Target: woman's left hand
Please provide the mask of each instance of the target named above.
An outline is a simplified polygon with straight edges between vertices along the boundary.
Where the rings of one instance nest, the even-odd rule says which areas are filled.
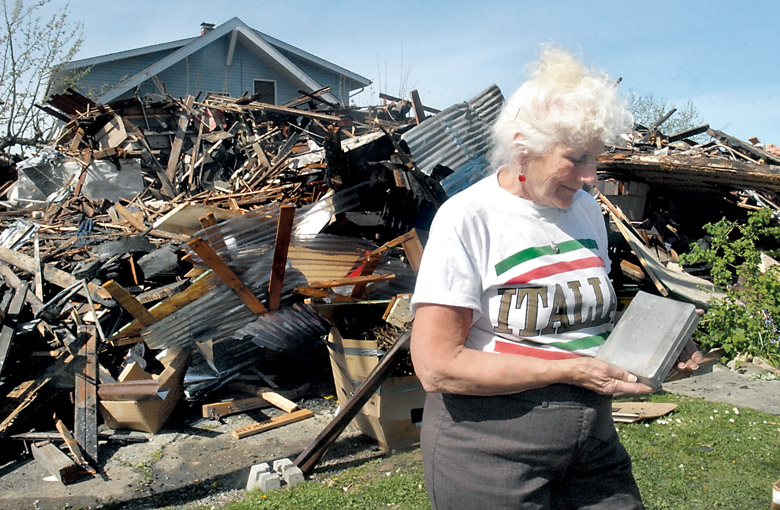
[[[681,370],[696,371],[699,367],[699,363],[703,362],[703,354],[692,340],[689,340],[678,358],[677,367]]]

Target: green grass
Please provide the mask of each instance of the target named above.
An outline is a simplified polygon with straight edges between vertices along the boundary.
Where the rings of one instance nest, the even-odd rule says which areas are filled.
[[[661,418],[630,424],[617,424],[620,437],[633,459],[635,475],[648,510],[708,508],[740,510],[770,508],[772,493],[772,485],[780,476],[780,417],[766,414],[726,404],[713,403],[670,394],[660,394],[641,398],[646,401],[675,403],[679,406],[674,412]],[[224,507],[230,510],[268,509],[303,510],[342,509],[429,509],[418,450],[375,460],[335,476],[315,475],[313,479],[297,486],[267,493],[251,492],[244,501]]]
[[[620,438],[633,459],[634,473],[648,509],[673,509],[710,508],[742,510],[767,508],[771,505],[772,485],[780,476],[780,417],[762,413],[732,405],[715,403],[667,394],[648,397],[648,401],[677,403],[679,407],[670,415],[643,423],[618,426]]]

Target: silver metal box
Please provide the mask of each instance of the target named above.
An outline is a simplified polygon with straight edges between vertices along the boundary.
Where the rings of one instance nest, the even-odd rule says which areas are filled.
[[[632,300],[599,352],[597,358],[625,369],[636,375],[639,381],[655,388],[659,388],[675,363],[683,348],[693,333],[700,319],[694,305],[639,291]]]

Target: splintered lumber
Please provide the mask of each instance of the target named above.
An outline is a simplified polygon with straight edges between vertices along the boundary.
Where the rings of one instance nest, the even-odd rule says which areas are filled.
[[[624,275],[636,281],[640,281],[644,280],[646,275],[642,269],[638,266],[626,260],[621,260],[620,265],[621,270]]]
[[[283,426],[292,423],[313,417],[313,413],[307,409],[300,409],[300,410],[289,413],[247,426],[232,430],[233,438],[240,439],[269,430]]]
[[[381,259],[381,253],[371,253],[361,269],[360,276],[365,276],[373,274]],[[351,298],[361,298],[367,286],[367,283],[359,283],[354,286],[350,295]]]
[[[649,267],[648,262],[643,256],[642,253],[638,253],[637,250],[633,250],[644,269],[646,274],[648,275],[658,291],[663,296],[668,296],[669,292]],[[618,228],[621,233],[632,248],[635,243],[633,241],[627,227],[623,223],[622,219],[617,216],[614,212],[609,211],[613,218],[613,222]]]
[[[290,204],[282,204],[280,209],[274,248],[274,252],[271,272],[268,289],[268,308],[271,310],[278,310],[280,303],[283,283],[295,211],[295,206]]]
[[[416,123],[419,124],[425,120],[426,116],[424,112],[424,108],[418,92],[416,89],[415,89],[410,92],[410,97],[414,112],[415,116]]]
[[[33,457],[50,473],[58,479],[61,483],[66,484],[72,482],[80,477],[83,473],[82,468],[78,465],[56,446],[49,442],[38,444],[32,444],[31,449]]]
[[[417,229],[414,229],[385,243],[370,254],[373,255],[382,253],[390,248],[401,245],[409,263],[415,274],[418,272],[423,250],[422,242],[420,241]]]
[[[412,229],[407,235],[403,236],[402,246],[410,265],[410,266],[416,275],[418,273],[423,252],[423,246],[417,233],[416,229]]]
[[[31,274],[35,274],[36,268],[34,258],[4,247],[0,246],[0,260]],[[61,288],[65,289],[78,283],[78,280],[70,274],[49,264],[42,264],[43,278],[47,281]],[[104,289],[94,284],[88,283],[87,285],[91,293],[103,300],[110,300],[110,294]],[[87,297],[85,291],[79,289],[78,294]]]
[[[187,289],[172,296],[150,308],[149,311],[154,317],[158,321],[179,310],[214,288],[216,276],[210,271],[200,277],[191,285]],[[120,339],[131,337],[136,338],[146,326],[135,320],[121,329],[108,340],[113,345],[117,345],[121,344]],[[139,337],[137,340],[124,343],[135,343],[142,340]]]
[[[236,293],[244,304],[255,314],[261,314],[267,312],[267,309],[260,301],[241,281],[238,277],[210,246],[200,236],[187,243],[224,283]]]
[[[285,397],[275,392],[266,390],[266,389],[243,383],[231,383],[230,388],[237,391],[242,391],[246,393],[253,394],[264,399],[267,402],[288,413],[299,409],[299,406]]]
[[[79,350],[75,371],[74,410],[74,435],[79,445],[91,461],[96,462],[98,458],[97,409],[97,386],[98,380],[97,357],[97,339],[95,326],[80,326],[79,331],[79,337],[87,337]]]
[[[71,433],[62,421],[54,415],[55,426],[77,464],[82,466],[85,469],[92,474],[96,474],[96,471],[91,467],[83,456],[77,442]]]
[[[261,393],[260,396],[265,400],[271,404],[288,413],[294,412],[299,409],[299,406],[293,402],[279,394],[274,392],[270,392],[266,391]]]
[[[116,202],[113,206],[117,213],[124,219],[134,228],[140,232],[157,237],[177,241],[186,241],[190,239],[189,236],[183,235],[162,231],[148,227],[142,221],[137,218],[124,207],[120,203]]]
[[[206,404],[202,405],[202,414],[203,418],[220,419],[226,416],[250,410],[268,407],[272,405],[268,401],[261,397],[250,397],[250,398],[231,400],[231,401]]]
[[[28,441],[47,441],[54,442],[63,440],[62,435],[58,432],[27,432],[8,436],[9,439]],[[128,443],[147,443],[149,438],[135,435],[128,435],[124,433],[109,433],[101,432],[99,435],[99,440]]]
[[[28,283],[24,281],[16,290],[8,310],[3,321],[2,331],[0,329],[0,374],[2,374],[5,366],[5,362],[15,335],[17,319],[22,309],[28,289]]]
[[[10,286],[17,289],[23,284],[27,285],[27,283],[19,278],[13,270],[5,264],[0,263],[0,275],[6,282]],[[36,313],[43,308],[43,304],[34,293],[27,292],[24,300],[29,304],[33,313]]]
[[[157,320],[139,301],[120,285],[113,280],[104,283],[103,286],[120,305],[145,327],[153,325]]]
[[[379,274],[377,275],[372,275],[349,277],[315,282],[311,282],[308,287],[315,289],[320,289],[338,287],[347,286],[365,283],[385,281],[391,280],[395,278],[396,274]]]
[[[349,401],[345,403],[340,411],[305,450],[295,459],[294,464],[300,468],[304,475],[310,474],[329,447],[338,437],[386,379],[409,347],[411,332],[406,330],[396,340],[393,346],[356,390]]]
[[[18,417],[28,408],[32,406],[38,398],[44,387],[52,381],[52,376],[46,376],[24,384],[24,390],[17,395],[7,397],[19,402],[10,413],[6,415],[0,424],[0,434],[6,434],[15,422]]]
[[[166,173],[167,177],[173,182],[183,143],[190,117],[190,112],[194,103],[194,97],[188,94],[184,103],[183,113],[179,115],[177,131],[173,142],[171,146],[171,150],[167,166]]]
[[[215,215],[213,211],[208,213],[199,219],[200,224],[203,229],[216,225],[218,222]]]

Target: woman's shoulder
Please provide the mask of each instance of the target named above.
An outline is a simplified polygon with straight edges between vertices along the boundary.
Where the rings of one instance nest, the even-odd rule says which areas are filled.
[[[443,203],[440,208],[454,211],[458,210],[462,211],[466,207],[475,207],[480,208],[487,207],[495,203],[493,198],[499,188],[495,174],[491,174],[455,194]]]

